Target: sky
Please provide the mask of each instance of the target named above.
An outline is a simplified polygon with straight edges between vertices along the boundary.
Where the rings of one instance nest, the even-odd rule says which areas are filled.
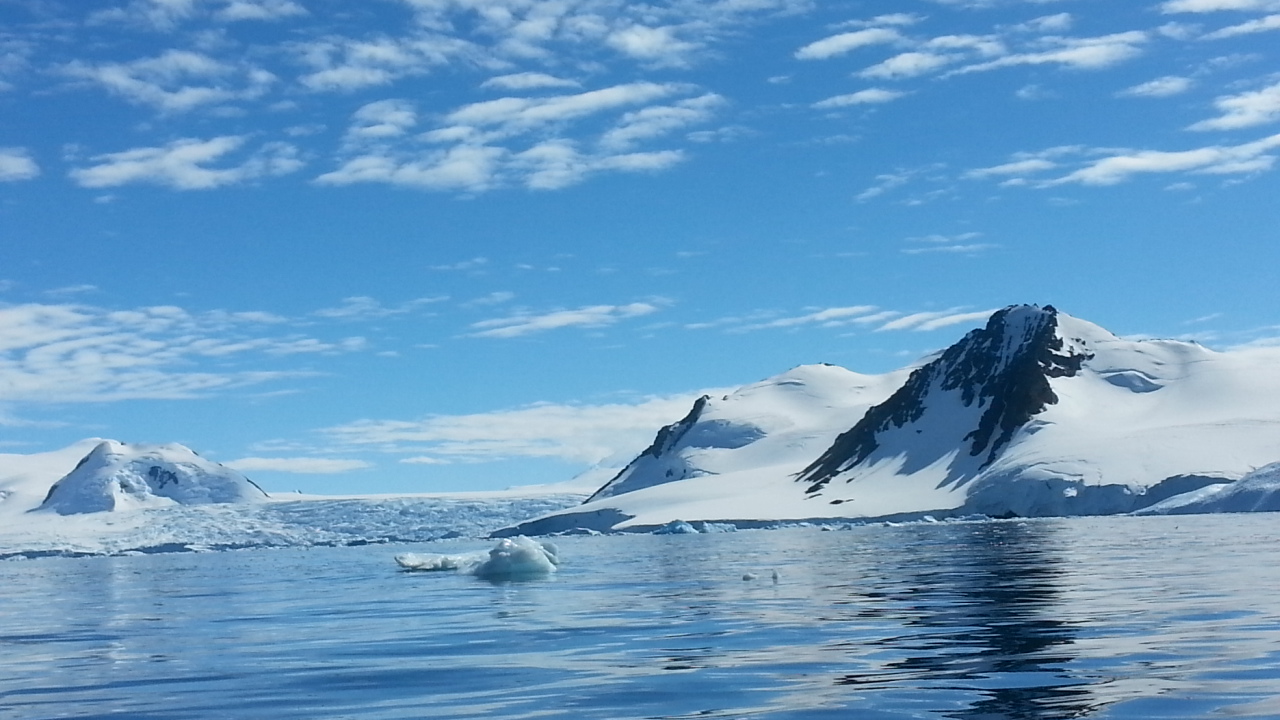
[[[566,480],[593,466],[621,466],[705,392],[722,393],[802,364],[828,362],[867,374],[893,371],[953,342],[1010,303],[1046,303],[1124,336],[1192,339],[1218,350],[1280,343],[1275,269],[1280,266],[1280,0],[920,0],[913,2],[493,0],[0,0],[0,454],[50,451],[87,437],[185,445],[244,472],[269,490],[357,494],[481,490]]]

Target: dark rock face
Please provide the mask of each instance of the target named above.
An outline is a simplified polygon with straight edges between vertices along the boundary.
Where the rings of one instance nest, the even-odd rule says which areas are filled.
[[[931,392],[958,392],[963,405],[985,407],[976,426],[964,438],[971,456],[987,455],[981,465],[989,465],[1023,424],[1058,400],[1049,383],[1049,378],[1075,376],[1091,354],[1073,352],[1057,333],[1057,311],[1051,306],[1011,306],[994,314],[984,328],[972,331],[936,359],[913,372],[904,385],[882,404],[872,407],[855,426],[839,436],[830,448],[796,478],[811,485],[805,492],[818,493],[834,475],[859,465],[879,447],[879,434],[920,420],[927,409]]]
[[[690,430],[698,422],[710,399],[704,395],[696,400],[689,413],[683,418],[675,423],[662,427],[658,432],[653,443],[634,459],[620,472],[585,501],[586,502],[614,495],[618,484],[630,475],[645,458],[658,458],[675,446]]]

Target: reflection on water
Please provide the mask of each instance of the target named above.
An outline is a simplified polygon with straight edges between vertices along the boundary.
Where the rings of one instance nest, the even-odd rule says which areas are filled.
[[[905,655],[872,672],[840,676],[836,683],[872,687],[907,683],[926,688],[963,688],[975,696],[970,707],[945,713],[954,718],[1061,718],[1082,716],[1097,705],[1084,679],[1073,677],[1066,667],[1080,651],[1073,647],[1075,632],[1068,622],[1057,587],[1068,570],[1057,551],[1056,524],[985,523],[962,526],[945,536],[946,542],[916,547],[897,587],[883,594],[894,605],[903,633],[872,641],[873,646],[891,648]]]
[[[1194,518],[1118,518],[874,527],[832,532],[804,529],[698,536],[636,536],[563,539],[561,572],[541,582],[495,585],[452,574],[399,573],[390,559],[400,547],[332,548],[113,558],[51,559],[0,563],[6,605],[0,617],[0,717],[259,718],[925,718],[984,719],[1280,717],[1280,565],[1273,561],[1280,530],[1274,515]]]

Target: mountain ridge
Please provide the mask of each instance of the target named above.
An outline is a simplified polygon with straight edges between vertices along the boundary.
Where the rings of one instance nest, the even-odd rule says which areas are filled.
[[[985,323],[922,365],[881,376],[857,376],[864,387],[878,387],[835,414],[815,412],[823,398],[808,395],[809,407],[775,405],[786,374],[757,383],[720,400],[712,399],[663,431],[652,446],[584,505],[520,525],[520,532],[559,531],[587,521],[596,530],[650,527],[678,519],[693,521],[899,518],[930,515],[1046,516],[1129,512],[1182,493],[1233,480],[1280,457],[1280,350],[1218,353],[1182,340],[1124,340],[1100,327],[1047,306],[1015,305],[998,310]],[[810,444],[797,448],[771,428],[737,447],[697,448],[689,443],[711,419],[736,428],[752,416],[789,413],[794,423],[809,423]],[[751,387],[773,388],[771,396],[758,393],[752,403],[726,401]],[[816,450],[814,437],[831,439]],[[798,462],[797,450],[813,453]]]

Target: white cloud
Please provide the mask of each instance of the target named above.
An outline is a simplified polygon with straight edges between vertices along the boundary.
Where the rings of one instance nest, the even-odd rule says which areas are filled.
[[[231,65],[214,59],[204,54],[185,50],[169,50],[158,56],[125,63],[106,63],[96,66],[76,60],[62,67],[62,73],[70,77],[91,81],[132,103],[151,106],[164,113],[181,113],[191,111],[199,107],[253,99],[263,96],[278,79],[270,72],[247,64]]]
[[[269,313],[222,311],[194,314],[170,305],[121,310],[74,304],[0,305],[0,402],[36,403],[101,402],[135,399],[175,399],[205,396],[217,392],[309,374],[282,370],[235,369],[255,358],[284,357],[301,352],[340,353],[360,350],[363,342],[353,339],[332,343],[297,335],[274,337],[260,334],[263,328],[275,325],[281,319]],[[201,370],[201,364],[216,363],[213,370]]]
[[[790,328],[808,325],[816,325],[822,327],[836,327],[860,322],[880,310],[876,306],[866,305],[827,308],[814,310],[803,315],[779,318],[763,322],[744,325],[735,330],[742,331],[769,329]]]
[[[1083,38],[1044,37],[1039,41],[1049,49],[1011,54],[990,61],[969,65],[950,72],[946,76],[988,71],[1012,66],[1056,64],[1075,69],[1090,70],[1106,68],[1128,60],[1142,53],[1141,47],[1150,39],[1144,31],[1131,31],[1098,37]]]
[[[414,299],[394,307],[386,307],[373,298],[365,296],[344,297],[339,307],[319,309],[312,314],[318,317],[346,320],[361,320],[378,319],[412,313],[424,307],[448,300],[446,296],[427,297]]]
[[[424,453],[406,458],[403,462],[433,464],[494,461],[516,458],[551,458],[580,463],[596,463],[612,458],[629,458],[651,443],[656,430],[683,417],[701,392],[649,398],[636,402],[589,405],[543,403],[494,412],[448,416],[439,415],[413,421],[365,420],[324,430],[339,446],[377,449],[390,452]],[[711,389],[704,394],[723,394],[726,389]]]
[[[1006,54],[1008,50],[1004,44],[998,37],[990,35],[945,35],[933,38],[923,44],[922,48],[928,50],[956,50],[973,52],[985,57],[996,57]]]
[[[908,92],[878,88],[870,88],[853,93],[831,97],[813,104],[812,107],[816,109],[826,109],[862,105],[887,103],[905,96]]]
[[[398,147],[385,142],[405,133],[412,118],[405,106],[383,107],[380,103],[370,118],[355,117],[348,137],[347,158],[341,168],[318,177],[317,183],[341,185],[362,182],[380,182],[438,190],[453,190],[476,193],[519,182],[529,189],[547,190],[567,187],[599,172],[639,172],[663,170],[685,159],[681,150],[635,151],[635,146],[712,117],[713,111],[725,102],[719,95],[707,93],[661,106],[649,103],[696,90],[692,85],[637,82],[572,94],[541,97],[507,97],[465,105],[443,115],[441,125]],[[604,115],[604,128],[591,149],[583,149],[583,142],[564,138],[570,125]],[[633,106],[643,106],[638,110],[622,112]],[[396,121],[387,123],[386,116],[393,115]]]
[[[937,234],[907,239],[914,245],[901,249],[904,254],[960,254],[973,255],[999,246],[989,243],[976,243],[970,242],[982,236],[980,232],[969,232],[951,236]]]
[[[648,303],[632,303],[625,305],[603,305],[587,306],[570,310],[560,310],[541,314],[519,313],[506,317],[480,321],[472,324],[472,337],[513,338],[558,329],[573,327],[597,328],[612,325],[622,320],[650,314],[658,310],[658,306]]]
[[[1161,11],[1166,14],[1187,13],[1202,13],[1222,11],[1247,11],[1280,9],[1280,3],[1275,0],[1169,0],[1160,6]]]
[[[510,97],[466,105],[445,116],[447,125],[474,127],[497,127],[506,132],[524,132],[553,123],[569,121],[631,105],[644,104],[682,91],[686,86],[668,83],[636,82],[570,95],[563,95],[540,98],[522,98]]]
[[[1057,163],[1042,157],[1033,157],[1014,161],[995,166],[967,171],[963,176],[968,179],[984,179],[994,177],[1007,177],[1020,176],[1052,169],[1058,167]]]
[[[38,165],[25,148],[0,148],[0,182],[7,182],[28,180],[39,176],[41,171]]]
[[[227,0],[226,5],[215,13],[216,18],[227,21],[263,20],[267,21],[299,16],[308,14],[305,8],[292,0]]]
[[[473,308],[478,307],[493,306],[507,303],[516,297],[515,293],[508,291],[497,291],[469,301],[462,304],[463,307]]]
[[[1280,14],[1272,14],[1259,19],[1252,20],[1232,26],[1226,27],[1204,35],[1202,39],[1207,40],[1216,40],[1269,31],[1280,30]]]
[[[476,257],[470,259],[449,264],[436,265],[430,266],[430,269],[440,271],[469,271],[478,270],[488,265],[489,261],[486,257]]]
[[[904,254],[962,254],[971,255],[999,247],[998,245],[987,243],[975,243],[969,244],[938,245],[906,248],[901,249]]]
[[[1261,89],[1232,96],[1225,96],[1215,99],[1214,104],[1217,109],[1223,112],[1221,116],[1193,124],[1187,129],[1200,131],[1207,130],[1233,130],[1273,122],[1280,119],[1280,82]]]
[[[380,152],[374,152],[358,156],[347,161],[337,170],[316,177],[316,183],[340,186],[365,182],[378,182],[437,190],[457,190],[473,192],[488,190],[496,185],[502,159],[508,154],[504,149],[484,146],[460,145],[449,149],[433,151],[408,159]]]
[[[1176,76],[1165,76],[1118,91],[1117,96],[1128,97],[1168,97],[1184,93],[1194,86],[1194,82],[1191,78]]]
[[[864,202],[880,196],[891,190],[906,184],[921,176],[939,169],[939,165],[930,165],[925,167],[909,169],[902,169],[892,173],[883,173],[875,176],[875,184],[855,196],[855,201]]]
[[[522,72],[493,77],[482,83],[480,87],[486,89],[511,90],[525,90],[551,88],[568,88],[577,87],[581,84],[574,80],[564,79],[540,72]]]
[[[1065,176],[1042,184],[1048,186],[1072,183],[1091,185],[1114,185],[1125,181],[1138,174],[1188,172],[1215,174],[1248,174],[1269,170],[1275,162],[1275,155],[1268,153],[1280,147],[1280,133],[1256,141],[1235,146],[1212,146],[1179,152],[1153,151],[1137,151],[1109,155]]]
[[[293,0],[131,0],[125,6],[92,12],[87,19],[90,24],[121,22],[148,26],[161,30],[173,30],[183,22],[206,16],[225,22],[248,21],[254,20],[269,21],[308,14],[304,8]]]
[[[889,321],[876,329],[877,332],[910,330],[923,332],[935,330],[959,324],[984,322],[996,311],[995,309],[973,312],[962,312],[958,307],[949,310],[929,312],[921,312],[908,315]]]
[[[896,44],[906,40],[900,33],[892,28],[868,28],[827,37],[806,45],[795,52],[795,57],[802,60],[825,59],[845,54],[859,48],[881,44]]]
[[[673,105],[652,106],[624,114],[616,126],[603,134],[599,145],[609,150],[628,150],[640,141],[658,137],[693,124],[708,121],[713,115],[715,110],[724,104],[724,99],[717,94],[709,93],[682,101]]]
[[[926,74],[955,61],[954,56],[922,52],[905,52],[860,71],[857,76],[868,78],[882,78],[887,79],[915,77]]]
[[[129,22],[148,25],[165,30],[172,29],[180,22],[196,16],[200,0],[131,0],[126,6],[94,12],[88,16],[88,23],[93,24],[108,22]]]
[[[373,465],[365,461],[350,459],[296,457],[283,458],[247,457],[230,461],[222,464],[239,471],[249,473],[262,471],[298,474],[340,474],[354,471],[370,469]]]
[[[675,66],[685,64],[688,53],[697,49],[700,45],[678,38],[674,27],[650,27],[642,25],[634,25],[612,32],[607,39],[607,44],[622,53],[637,59],[649,61],[657,65]]]
[[[347,132],[347,141],[357,143],[383,140],[404,135],[417,124],[416,110],[413,104],[405,100],[389,99],[366,104],[353,113],[353,120]]]
[[[238,165],[219,168],[207,166],[240,149],[247,140],[247,136],[224,136],[205,140],[187,138],[173,141],[162,147],[136,148],[121,152],[98,155],[91,158],[96,164],[86,168],[74,168],[69,174],[80,186],[92,188],[113,187],[135,183],[149,183],[183,190],[208,189],[240,183],[264,177],[288,174],[303,167],[296,148],[284,143],[267,143]]]
[[[360,40],[337,37],[293,45],[292,50],[315,70],[299,78],[303,86],[314,91],[335,91],[348,92],[369,87],[385,85],[403,77],[426,73],[432,68],[449,64],[453,60],[469,56],[476,51],[467,41],[442,35],[424,35],[399,38],[381,37]]]
[[[399,462],[403,464],[438,465],[448,465],[453,461],[429,456],[414,456],[401,459]]]
[[[1042,16],[1014,26],[1010,29],[1016,31],[1033,33],[1064,32],[1070,29],[1074,24],[1074,17],[1069,13],[1064,12],[1051,15]]]

